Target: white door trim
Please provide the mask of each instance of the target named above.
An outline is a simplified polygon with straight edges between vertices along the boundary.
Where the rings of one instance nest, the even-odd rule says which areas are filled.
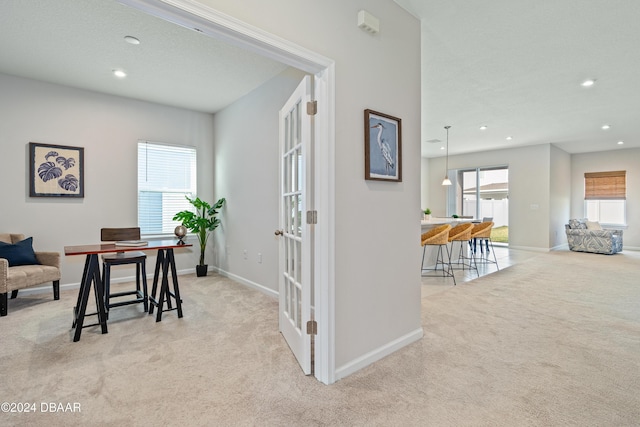
[[[315,118],[315,149],[314,180],[315,184],[314,205],[318,213],[318,222],[315,227],[314,274],[314,303],[318,334],[315,341],[315,378],[326,384],[335,383],[335,184],[335,61],[204,5],[196,0],[116,0],[121,3],[182,26],[241,47],[315,75],[315,97],[318,102],[318,112]]]

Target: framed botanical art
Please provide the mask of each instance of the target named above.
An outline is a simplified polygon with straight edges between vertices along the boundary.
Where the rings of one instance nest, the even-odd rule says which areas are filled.
[[[29,142],[29,169],[30,197],[84,197],[84,148],[58,145],[44,144]]]
[[[365,180],[373,180],[402,182],[402,177],[401,122],[401,119],[368,109],[364,111],[365,139]]]

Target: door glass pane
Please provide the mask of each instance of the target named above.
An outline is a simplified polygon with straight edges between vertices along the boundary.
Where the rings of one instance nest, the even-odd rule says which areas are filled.
[[[295,259],[297,267],[296,270],[296,274],[295,279],[297,283],[300,283],[302,279],[301,278],[301,257],[302,259],[301,250],[301,242],[297,240],[296,245],[296,255]]]
[[[302,308],[301,301],[302,303],[301,292],[301,288],[297,286],[296,288],[297,292],[297,297],[296,302],[297,300],[296,315],[296,328],[299,330],[303,329],[302,328],[302,315],[301,317]]]
[[[291,186],[291,177],[290,164],[287,157],[283,160],[283,190],[285,193],[290,192]]]
[[[461,216],[467,216],[476,217],[477,186],[477,174],[475,170],[471,171],[464,171],[461,175],[462,197]]]

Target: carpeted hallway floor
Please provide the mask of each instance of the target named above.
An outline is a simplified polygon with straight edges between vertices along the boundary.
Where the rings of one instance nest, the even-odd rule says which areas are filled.
[[[36,413],[0,413],[0,425],[96,425],[357,426],[640,426],[640,252],[626,252],[611,256],[560,251],[535,255],[506,269],[454,287],[423,280],[423,339],[329,387],[303,375],[277,330],[277,301],[215,274],[206,278],[180,276],[186,317],[179,319],[167,312],[159,324],[135,305],[111,311],[108,335],[100,335],[98,327],[84,330],[81,341],[73,344],[70,331],[71,309],[75,302],[76,290],[62,291],[60,301],[53,301],[49,294],[25,295],[9,302],[9,315],[0,319],[2,330],[0,349],[0,402],[36,403]],[[80,404],[80,412],[42,412],[42,403]]]

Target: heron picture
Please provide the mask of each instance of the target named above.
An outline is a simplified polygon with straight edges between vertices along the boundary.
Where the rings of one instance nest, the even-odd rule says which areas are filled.
[[[365,179],[370,180],[380,180],[402,182],[401,165],[401,119],[367,109],[365,112]]]

